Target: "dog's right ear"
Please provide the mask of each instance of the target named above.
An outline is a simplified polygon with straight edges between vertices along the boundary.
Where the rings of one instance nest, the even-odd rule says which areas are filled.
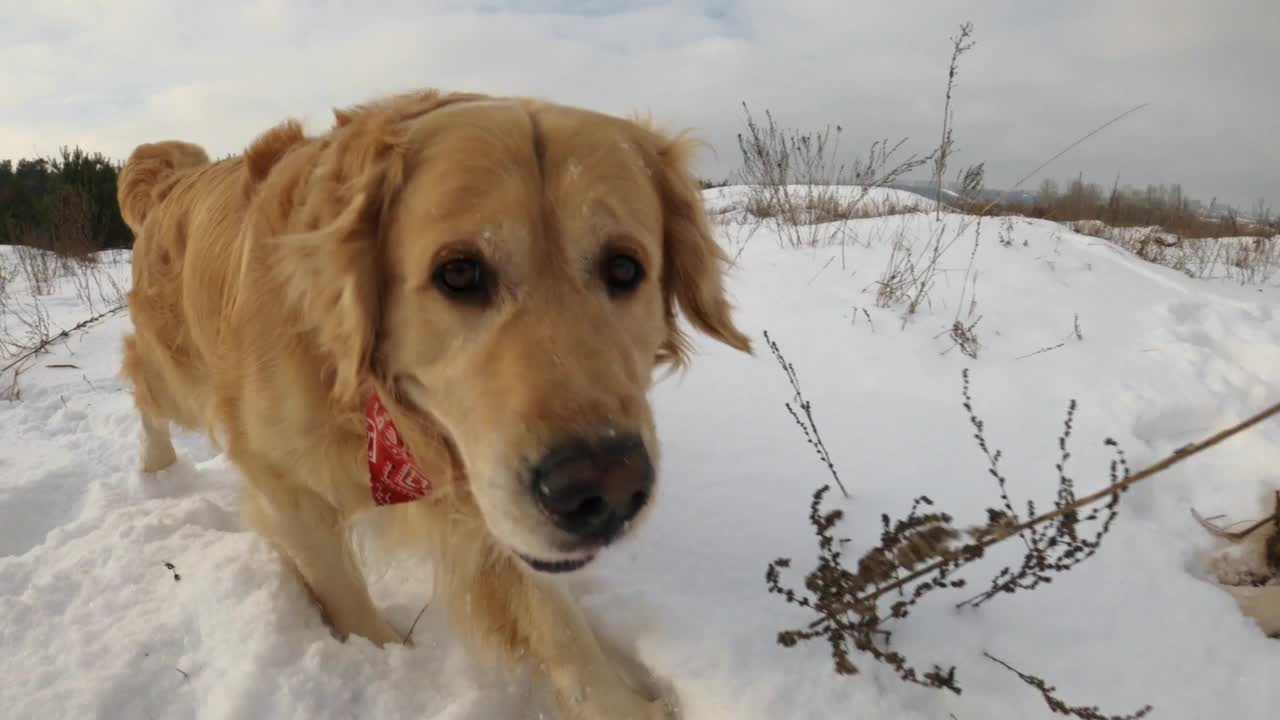
[[[664,212],[664,288],[668,317],[668,339],[659,357],[660,362],[681,366],[687,362],[690,344],[676,323],[675,309],[678,305],[692,325],[704,334],[730,347],[749,354],[753,353],[752,342],[736,325],[724,285],[724,274],[729,260],[715,238],[697,184],[689,170],[691,156],[696,143],[685,136],[670,137],[655,133],[659,143],[656,149],[658,168],[656,178]]]
[[[379,314],[378,250],[376,240],[376,218],[377,196],[367,189],[350,198],[337,217],[314,230],[285,235],[276,239],[274,261],[279,269],[286,297],[299,314],[299,319],[312,334],[325,358],[334,399],[345,404],[358,402],[368,379]]]
[[[380,314],[381,233],[406,175],[405,148],[408,122],[442,107],[479,96],[423,92],[397,96],[374,103],[335,111],[335,125],[312,161],[282,169],[284,184],[274,192],[284,200],[297,195],[305,199],[296,206],[281,210],[288,216],[280,224],[289,229],[274,236],[272,262],[300,319],[316,339],[330,369],[333,397],[343,403],[358,401],[368,388]],[[273,148],[271,163],[287,163]]]

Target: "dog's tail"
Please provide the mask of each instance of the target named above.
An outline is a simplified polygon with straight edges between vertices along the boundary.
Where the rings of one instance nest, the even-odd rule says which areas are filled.
[[[133,151],[120,173],[117,185],[117,198],[123,218],[135,234],[139,232],[149,213],[167,197],[180,173],[204,166],[211,162],[207,154],[200,146],[180,141],[166,141],[140,145]]]

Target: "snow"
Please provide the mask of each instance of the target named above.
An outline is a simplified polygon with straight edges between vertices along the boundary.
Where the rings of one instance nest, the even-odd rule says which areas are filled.
[[[719,213],[722,240],[737,259],[728,281],[740,323],[758,342],[754,358],[703,340],[689,372],[662,380],[654,392],[664,459],[665,490],[649,526],[573,580],[586,608],[679,689],[688,720],[811,718],[1008,720],[1052,716],[1037,692],[981,655],[984,650],[1050,682],[1065,700],[1123,715],[1151,703],[1154,718],[1270,718],[1280,702],[1280,652],[1206,575],[1203,553],[1214,547],[1188,511],[1258,518],[1265,495],[1280,486],[1280,422],[1267,422],[1132,489],[1098,555],[1037,591],[1000,597],[976,611],[952,608],[971,593],[937,594],[895,629],[893,645],[919,667],[956,665],[962,695],[909,686],[867,657],[854,656],[862,675],[839,677],[821,640],[783,649],[775,636],[812,618],[765,591],[764,571],[780,555],[794,560],[783,583],[800,586],[817,553],[806,515],[813,489],[831,480],[784,408],[792,389],[761,338],[767,330],[795,370],[850,498],[829,497],[847,516],[837,529],[852,559],[878,540],[880,515],[903,516],[914,497],[924,493],[966,525],[1000,501],[961,404],[961,371],[969,367],[976,410],[1002,460],[1015,504],[1053,502],[1057,444],[1068,399],[1079,400],[1068,468],[1081,495],[1105,484],[1111,455],[1102,440],[1115,437],[1135,470],[1280,399],[1280,287],[1190,278],[1053,223],[1016,218],[1009,247],[998,243],[999,221],[985,220],[975,255],[973,218],[943,214],[944,237],[958,237],[943,256],[930,302],[903,325],[903,306],[876,307],[876,283],[896,240],[922,246],[939,228],[929,212],[851,221],[835,244],[784,249],[768,227],[747,233],[731,213]],[[414,633],[415,645],[378,650],[358,638],[341,644],[331,637],[303,590],[265,543],[239,526],[237,472],[200,434],[178,433],[180,464],[151,479],[136,471],[138,424],[117,368],[129,318],[121,312],[58,343],[20,374],[21,399],[0,404],[0,702],[6,718],[434,718],[553,717],[528,681],[471,662],[429,605]],[[431,595],[424,563],[381,559],[369,548],[377,598],[396,627],[406,631]],[[65,283],[45,298],[56,331],[90,315]],[[1014,540],[968,571],[973,591],[1019,554]],[[982,342],[976,361],[949,347],[956,310]],[[733,188],[707,191],[713,209],[733,204]],[[127,282],[127,263],[111,271]]]

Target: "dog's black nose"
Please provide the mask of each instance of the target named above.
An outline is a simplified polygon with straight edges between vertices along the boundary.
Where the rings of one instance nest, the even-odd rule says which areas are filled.
[[[555,447],[533,469],[533,490],[539,504],[559,528],[582,539],[597,542],[607,542],[617,535],[625,523],[634,518],[648,501],[654,479],[653,467],[640,437],[633,434],[620,434],[610,438],[596,441],[574,440]]]

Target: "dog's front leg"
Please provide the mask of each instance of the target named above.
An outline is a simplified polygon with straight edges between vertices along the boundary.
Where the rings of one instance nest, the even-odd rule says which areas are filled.
[[[315,492],[245,462],[250,482],[245,496],[244,517],[254,529],[269,540],[283,553],[320,606],[333,631],[342,640],[353,634],[362,636],[379,646],[401,642],[402,638],[385,620],[374,604],[352,553],[340,512]]]
[[[468,550],[443,558],[450,606],[470,640],[484,650],[497,653],[509,662],[523,660],[548,682],[555,695],[563,720],[675,720],[681,716],[673,693],[656,690],[647,670],[634,660],[626,660],[614,646],[601,641],[578,606],[547,578],[535,575],[508,554],[492,546],[486,532],[476,530],[463,540],[456,525],[449,545]],[[487,551],[473,552],[482,543]]]

